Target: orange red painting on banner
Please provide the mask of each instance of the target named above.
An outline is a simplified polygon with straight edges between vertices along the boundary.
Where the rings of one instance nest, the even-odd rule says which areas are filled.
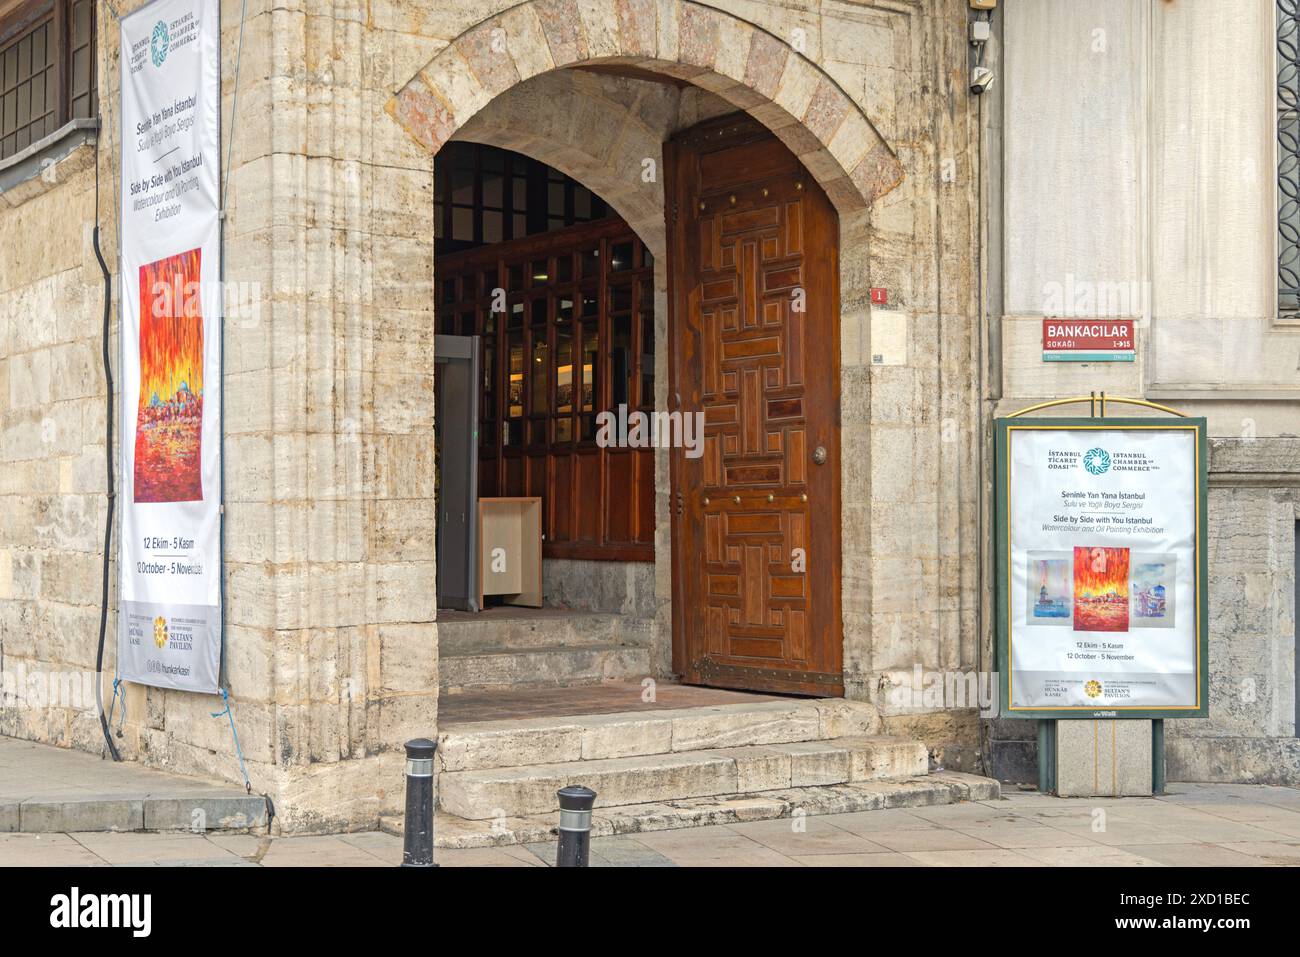
[[[201,251],[197,248],[140,267],[140,389],[134,455],[134,501],[140,503],[202,501],[201,452],[203,411],[203,322],[199,292]]]

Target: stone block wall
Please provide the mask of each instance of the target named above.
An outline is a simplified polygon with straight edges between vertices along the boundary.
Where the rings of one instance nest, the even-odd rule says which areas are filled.
[[[1001,77],[985,104],[988,118],[987,239],[993,415],[1004,415],[1047,399],[1097,392],[1146,398],[1207,419],[1211,439],[1209,513],[1210,717],[1165,722],[1169,780],[1300,782],[1296,714],[1295,540],[1300,410],[1300,326],[1278,311],[1276,134],[1277,108],[1275,9],[1265,4],[1242,8],[1227,22],[1228,0],[1191,4],[1134,4],[1112,0],[1084,6],[1064,0],[1000,8],[988,62]],[[1041,356],[1041,318],[1065,314],[1083,318],[1131,317],[1137,329],[1135,362],[1046,363]],[[1022,775],[1035,742],[1014,726],[1035,724],[1005,720],[988,727],[991,751],[1006,753],[1007,774]],[[1230,68],[1220,77],[1197,76],[1185,69],[1209,44]]]
[[[84,144],[35,178],[0,195],[0,351],[0,665],[0,733],[92,749],[100,730],[93,716],[93,672],[98,632],[102,544],[107,511],[104,447],[105,429],[104,382],[101,365],[102,277],[93,250],[95,150]]]
[[[1212,439],[1211,452],[1208,537],[1210,570],[1210,714],[1207,720],[1166,721],[1169,780],[1253,782],[1295,786],[1300,780],[1300,740],[1296,734],[1296,535],[1300,522],[1300,438]]]
[[[614,203],[659,253],[663,205],[617,159],[650,155],[669,132],[725,109],[748,109],[793,148],[840,209],[845,671],[848,696],[881,702],[882,674],[902,668],[975,668],[980,657],[975,579],[978,496],[977,115],[964,90],[966,5],[958,0],[832,4],[759,0],[488,0],[399,0],[324,8],[303,0],[248,0],[226,218],[226,279],[249,291],[225,331],[227,666],[237,723],[254,788],[272,794],[284,829],[366,828],[401,801],[401,742],[436,731],[438,698],[433,485],[433,165],[435,150],[453,134],[484,135],[513,99],[528,108],[530,78],[559,76],[587,99],[561,126],[544,127],[548,113],[526,108],[509,133],[523,152],[567,136],[574,174]],[[98,566],[104,521],[104,381],[97,362],[101,279],[87,237],[97,216],[115,263],[117,30],[101,24],[101,189],[95,210],[94,149],[76,152],[38,185],[0,194],[0,232],[30,238],[0,249],[0,652],[4,669],[92,670],[98,619]],[[120,746],[128,759],[235,781],[239,769],[211,698],[128,686]],[[93,707],[26,708],[0,701],[0,732],[92,751],[101,747]],[[223,0],[223,135],[230,137],[241,2]],[[678,88],[552,71],[584,62],[626,63],[684,80]],[[872,321],[887,313],[906,346],[877,363]],[[663,559],[654,570],[654,612],[666,628],[671,587]],[[658,483],[659,555],[667,556],[667,484]],[[970,736],[971,722],[936,722],[938,736]],[[888,289],[888,310],[870,305],[871,287]],[[666,278],[655,311],[666,316]]]

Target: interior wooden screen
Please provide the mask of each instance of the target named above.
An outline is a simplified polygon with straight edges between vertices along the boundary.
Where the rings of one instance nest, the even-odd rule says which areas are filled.
[[[653,260],[650,253],[622,219],[607,219],[438,258],[437,266],[439,331],[444,334],[481,336],[482,365],[479,448],[479,496],[542,496],[545,557],[652,561],[654,528],[654,450],[597,446],[597,413],[603,410],[654,410]]]

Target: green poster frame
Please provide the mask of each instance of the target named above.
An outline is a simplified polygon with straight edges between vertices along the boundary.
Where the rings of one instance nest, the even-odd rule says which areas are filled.
[[[1000,716],[1017,719],[1133,719],[1201,718],[1208,717],[1209,677],[1208,557],[1206,545],[1207,505],[1207,419],[1182,417],[1176,419],[1099,417],[1050,417],[1028,418],[1013,416],[994,419],[995,463],[995,495],[994,510],[996,581],[996,658],[999,676]],[[1194,585],[1197,637],[1197,705],[1191,706],[1153,708],[1125,707],[1096,708],[1085,706],[1012,708],[1010,700],[1011,675],[1010,666],[1010,563],[1009,496],[1015,492],[1008,487],[1009,444],[1014,430],[1048,430],[1077,429],[1119,431],[1129,430],[1194,431],[1195,437],[1196,476],[1195,485],[1195,534]]]

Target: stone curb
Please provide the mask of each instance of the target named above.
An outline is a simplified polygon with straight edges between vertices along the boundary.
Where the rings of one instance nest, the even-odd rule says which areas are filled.
[[[220,792],[176,797],[93,795],[77,800],[49,799],[37,796],[20,801],[0,804],[0,832],[50,833],[108,831],[246,831],[264,828],[268,825],[268,806],[263,796]]]

